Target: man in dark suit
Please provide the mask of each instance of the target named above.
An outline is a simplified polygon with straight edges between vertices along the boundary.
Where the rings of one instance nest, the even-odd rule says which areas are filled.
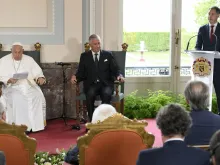
[[[201,27],[200,28],[198,34],[197,40],[195,48],[197,49],[195,50],[214,51],[216,51],[215,50],[220,52],[220,23],[217,22],[220,13],[220,9],[217,7],[215,6],[209,9],[208,17],[209,23]],[[220,113],[220,59],[214,59],[214,69],[213,82],[217,98],[218,107],[219,115]]]
[[[213,113],[208,110],[209,104],[209,87],[204,83],[200,81],[189,81],[186,86],[185,89],[184,94],[186,99],[192,110],[190,113],[190,115],[192,119],[192,126],[189,131],[188,135],[185,138],[185,140],[186,144],[191,145],[208,145],[211,137],[216,131],[220,129],[220,116]]]
[[[187,132],[191,125],[191,119],[189,115],[185,110],[185,109],[180,106],[176,104],[171,104],[162,108],[158,113],[156,119],[157,125],[161,131],[162,135],[162,139],[164,143],[163,147],[150,149],[145,150],[140,152],[137,162],[137,165],[209,165],[209,153],[198,148],[188,147],[183,140]]]
[[[91,121],[94,110],[94,105],[95,99],[97,95],[100,95],[102,102],[106,104],[110,104],[112,93],[113,93],[114,83],[115,78],[123,83],[124,79],[123,77],[120,73],[119,67],[117,66],[116,62],[111,53],[107,51],[101,50],[101,41],[99,36],[95,34],[94,34],[89,37],[89,42],[91,49],[90,51],[82,53],[80,58],[79,67],[76,74],[72,76],[71,81],[73,83],[83,81],[84,87],[84,91],[86,95],[86,102],[88,113],[89,118]]]

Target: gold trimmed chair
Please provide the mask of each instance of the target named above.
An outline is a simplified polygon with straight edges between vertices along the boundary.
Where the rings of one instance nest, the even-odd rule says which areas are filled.
[[[208,145],[193,145],[190,147],[200,148],[200,149],[208,151],[210,146]]]
[[[3,151],[5,155],[7,165],[33,165],[35,161],[34,159],[34,155],[36,151],[36,147],[37,143],[35,139],[26,136],[25,131],[27,130],[27,126],[23,125],[19,126],[14,124],[11,125],[6,123],[2,121],[0,121],[0,151]]]
[[[81,120],[84,121],[86,121],[88,117],[87,115],[86,104],[86,97],[83,91],[83,85],[82,83],[78,83],[76,86],[76,107],[77,123],[78,127],[76,128],[80,129],[80,127],[79,125]],[[111,101],[112,105],[116,107],[117,112],[124,113],[124,83],[120,83],[119,81],[115,81],[114,84],[114,92],[112,96]],[[125,69],[126,53],[128,46],[128,44],[124,43],[120,46],[122,46],[122,51],[111,51],[113,56],[114,57],[119,68],[123,76],[125,76]],[[90,46],[89,43],[85,43],[84,46],[85,52],[86,52],[90,50]],[[96,96],[96,101],[100,101],[100,96]],[[119,87],[120,85],[120,89]]]
[[[78,138],[77,143],[79,150],[79,161],[80,165],[111,165],[115,164],[120,165],[132,165],[136,164],[136,161],[138,157],[139,152],[144,149],[151,148],[154,142],[154,135],[150,134],[145,131],[144,127],[147,126],[147,122],[143,121],[131,120],[118,113],[117,113],[103,121],[96,124],[89,123],[85,125],[89,130],[88,134]]]

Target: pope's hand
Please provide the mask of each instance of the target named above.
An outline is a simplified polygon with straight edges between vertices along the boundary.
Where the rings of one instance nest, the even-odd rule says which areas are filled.
[[[74,74],[71,78],[71,83],[74,84],[77,82],[76,77]]]
[[[44,80],[46,79],[41,77],[37,79],[37,84],[41,85],[45,84],[46,81]]]
[[[7,84],[12,83],[10,84],[14,84],[19,80],[17,79],[10,78],[7,82]]]

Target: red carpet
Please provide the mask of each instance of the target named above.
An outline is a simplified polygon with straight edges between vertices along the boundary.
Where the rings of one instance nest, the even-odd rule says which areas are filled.
[[[38,132],[34,133],[30,133],[29,136],[35,138],[37,141],[37,152],[42,151],[44,151],[52,153],[56,153],[56,148],[62,149],[66,149],[66,150],[70,148],[70,146],[76,144],[76,141],[78,137],[84,135],[85,133],[85,126],[81,124],[81,130],[72,130],[70,126],[65,126],[64,121],[61,119],[56,119],[58,120],[53,120],[47,121],[47,126],[45,130],[43,131]],[[147,131],[152,133],[155,137],[155,142],[153,146],[158,147],[162,145],[161,136],[161,134],[157,127],[154,119],[147,119],[148,123],[148,125],[146,128]],[[74,122],[74,121],[67,120],[69,121],[67,121],[68,125],[75,123]]]

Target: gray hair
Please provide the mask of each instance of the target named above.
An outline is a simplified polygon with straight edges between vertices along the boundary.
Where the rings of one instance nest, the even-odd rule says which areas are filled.
[[[92,34],[91,36],[90,34],[89,41],[89,42],[94,39],[96,39],[100,41],[101,41],[100,36],[96,34]]]
[[[170,104],[161,108],[158,113],[156,117],[156,122],[158,127],[161,131],[163,136],[170,136],[179,135],[186,136],[187,133],[191,126],[192,122],[192,120],[188,113],[184,108],[177,104]]]
[[[115,108],[112,106],[108,104],[102,104],[98,106],[95,110],[93,114],[92,120],[91,123],[97,123],[99,121],[101,122],[111,116],[115,114],[116,113],[117,113]]]
[[[220,163],[220,130],[219,130],[215,132],[212,136],[210,140],[210,146],[211,156],[214,156],[214,158],[216,162],[217,165],[219,165]]]
[[[191,108],[197,110],[201,110],[208,109],[209,103],[209,88],[204,82],[200,81],[189,81],[186,86],[185,89],[184,93],[185,97],[189,104]]]

